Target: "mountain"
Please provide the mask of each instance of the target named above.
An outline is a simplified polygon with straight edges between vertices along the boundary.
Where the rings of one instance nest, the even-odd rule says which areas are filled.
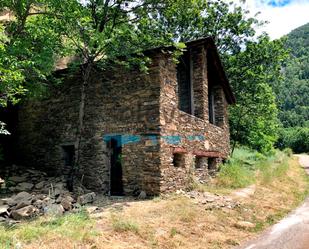
[[[284,83],[275,89],[277,96],[279,107],[279,118],[284,127],[309,127],[309,23],[308,23],[290,32],[286,37],[286,46],[290,51],[291,58],[286,63],[284,69]]]

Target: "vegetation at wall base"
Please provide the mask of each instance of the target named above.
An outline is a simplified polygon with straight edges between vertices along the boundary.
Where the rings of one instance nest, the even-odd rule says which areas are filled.
[[[270,183],[273,179],[277,179],[283,176],[288,169],[288,162],[291,155],[290,151],[287,150],[283,152],[283,151],[276,150],[266,156],[266,155],[248,148],[246,147],[237,147],[234,152],[230,159],[226,163],[221,165],[220,170],[217,176],[210,185],[210,188],[226,188],[233,189],[246,187],[252,184],[260,183],[265,184]]]

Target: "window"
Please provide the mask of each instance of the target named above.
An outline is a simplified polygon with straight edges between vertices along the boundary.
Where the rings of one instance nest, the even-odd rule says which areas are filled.
[[[208,161],[208,170],[211,171],[216,171],[217,169],[217,158],[209,158]]]
[[[176,153],[174,154],[173,155],[173,166],[177,168],[180,167],[185,167],[185,156],[184,154]]]
[[[207,170],[208,164],[208,158],[206,157],[200,156],[196,156],[195,159],[195,169],[206,168]]]
[[[208,97],[209,109],[209,122],[213,124],[215,124],[215,104],[214,91],[212,87],[209,91]]]
[[[219,86],[212,86],[214,87],[210,87],[208,94],[209,112],[209,122],[217,126],[222,127],[224,124],[224,113],[223,94],[223,89]]]
[[[185,112],[190,114],[194,114],[193,97],[192,76],[192,62],[191,57],[189,52],[185,52],[180,58],[177,67],[177,73],[178,89],[179,109]]]

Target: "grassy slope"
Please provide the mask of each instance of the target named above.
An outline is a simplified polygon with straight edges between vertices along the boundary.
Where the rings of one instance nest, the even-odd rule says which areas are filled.
[[[0,228],[0,245],[4,248],[12,248],[9,246],[20,242],[24,248],[105,248],[226,248],[230,248],[236,245],[241,241],[251,238],[263,229],[277,221],[295,207],[304,199],[308,185],[308,180],[295,158],[288,161],[282,154],[272,159],[262,160],[258,164],[254,163],[248,172],[256,176],[243,185],[255,183],[256,190],[254,195],[241,200],[242,205],[235,209],[205,210],[204,205],[194,204],[192,200],[185,197],[173,196],[138,202],[128,202],[118,205],[118,209],[108,208],[98,219],[88,218],[83,214],[77,214],[55,219],[40,219],[13,229]],[[227,171],[212,183],[211,190],[232,192],[227,183]],[[255,227],[248,230],[238,228],[234,225],[239,221],[248,221],[254,223]],[[235,182],[231,181],[229,184],[235,187]],[[199,186],[200,190],[204,188]]]

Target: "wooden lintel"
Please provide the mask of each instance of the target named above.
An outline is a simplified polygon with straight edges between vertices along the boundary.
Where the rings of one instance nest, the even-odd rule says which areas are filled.
[[[188,152],[185,148],[177,147],[173,149],[173,153],[178,153],[183,154]]]
[[[219,158],[223,158],[222,154],[220,152],[216,151],[207,151],[195,150],[197,151],[193,151],[193,154],[197,156],[210,157]]]

